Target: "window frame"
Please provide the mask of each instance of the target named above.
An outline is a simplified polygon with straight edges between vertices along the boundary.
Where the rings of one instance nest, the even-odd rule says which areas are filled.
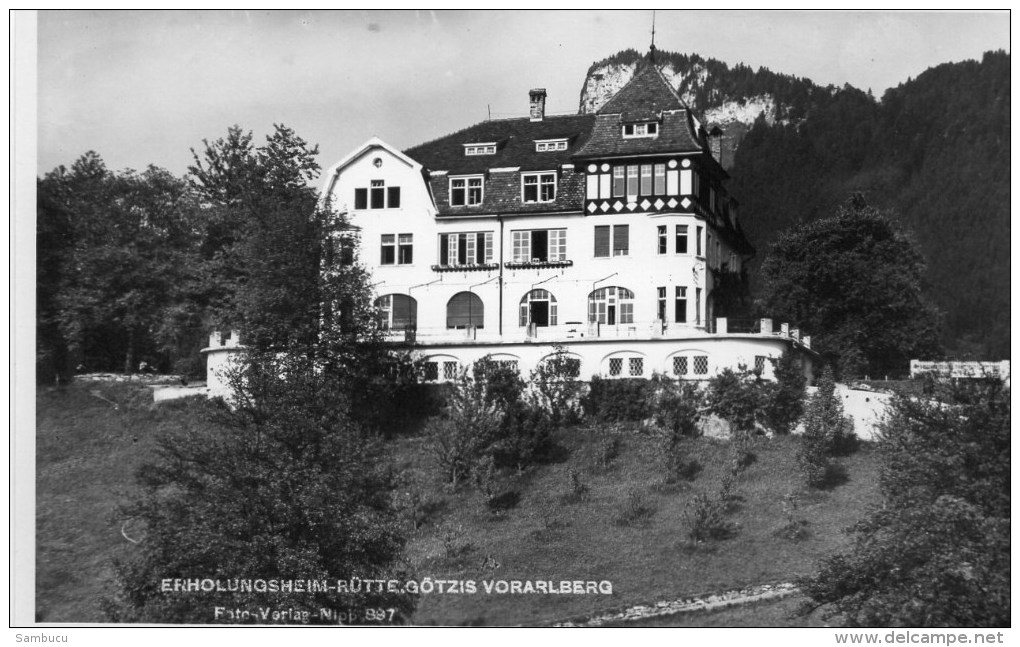
[[[448,202],[451,207],[470,207],[480,205],[484,203],[484,175],[480,174],[474,174],[470,175],[450,176],[448,182]],[[462,192],[462,202],[454,202],[455,191]],[[472,195],[477,190],[478,196],[477,201],[472,201]],[[462,186],[455,186],[455,183],[462,183]],[[473,182],[478,182],[477,186],[472,185]]]
[[[593,258],[614,258],[622,256],[630,256],[630,248],[629,223],[627,224],[595,225],[593,231]],[[607,228],[609,233],[607,238],[608,242],[608,254],[604,255],[600,254],[598,245],[599,237],[598,233],[603,228]],[[627,248],[617,248],[618,239],[617,232],[624,230],[627,232]]]
[[[638,138],[653,138],[658,137],[659,131],[657,120],[648,122],[639,122],[623,124],[621,132],[623,138],[627,139]]]
[[[543,171],[537,172],[521,173],[521,201],[525,204],[534,204],[555,202],[558,191],[558,179],[556,171]],[[535,192],[535,199],[531,200],[527,198],[526,192],[528,188],[533,188]],[[551,185],[551,197],[544,199],[545,190]],[[528,179],[534,179],[534,184],[528,185]]]

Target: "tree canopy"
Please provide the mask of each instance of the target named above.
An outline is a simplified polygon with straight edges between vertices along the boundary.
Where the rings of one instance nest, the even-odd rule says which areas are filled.
[[[843,376],[905,371],[910,359],[936,357],[940,352],[937,333],[939,316],[923,294],[922,286],[925,264],[913,241],[891,216],[868,205],[860,194],[853,194],[833,217],[806,223],[781,235],[762,265],[760,280],[760,308],[775,317],[795,323],[812,336],[814,348],[836,360]]]

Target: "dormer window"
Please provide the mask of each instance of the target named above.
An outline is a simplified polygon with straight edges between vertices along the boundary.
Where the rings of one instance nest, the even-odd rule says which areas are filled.
[[[536,140],[536,152],[540,152],[563,151],[567,150],[567,139],[557,139],[555,140]]]
[[[533,173],[531,174],[522,174],[522,199],[523,203],[551,202],[555,200],[556,196],[556,173]]]
[[[647,123],[625,124],[623,127],[623,135],[625,138],[648,137],[655,137],[658,133],[658,123],[652,122]]]
[[[484,142],[480,143],[465,144],[465,156],[491,155],[496,153],[497,146],[497,142]]]
[[[483,199],[483,176],[478,176],[460,177],[450,178],[449,193],[449,201],[451,206],[468,206],[481,204]]]

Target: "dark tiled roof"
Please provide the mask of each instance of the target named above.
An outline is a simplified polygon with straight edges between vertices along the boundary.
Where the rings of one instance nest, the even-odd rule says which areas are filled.
[[[441,216],[503,213],[532,213],[574,211],[583,208],[584,174],[562,169],[562,165],[572,163],[572,158],[588,139],[595,119],[594,115],[549,116],[539,122],[526,118],[486,121],[444,137],[406,150],[406,154],[423,165],[427,171],[447,171],[448,175],[432,176],[429,183]],[[521,172],[557,170],[557,199],[551,203],[521,203]],[[483,201],[481,205],[456,207],[449,206],[449,175],[485,174]],[[497,142],[497,153],[490,155],[466,156],[464,144]],[[567,151],[536,152],[536,140],[559,139],[568,138]],[[491,168],[518,168],[517,172],[489,172]]]
[[[408,156],[422,164],[429,171],[445,170],[452,174],[480,173],[490,168],[511,167],[520,167],[522,171],[547,169],[568,163],[587,139],[596,118],[592,115],[571,115],[567,116],[550,116],[541,121],[532,121],[528,118],[505,119],[482,122],[452,134],[404,151]],[[497,152],[493,155],[465,156],[464,147],[465,143],[498,142]],[[567,151],[536,152],[535,140],[569,138]]]
[[[502,214],[545,213],[549,212],[580,211],[583,207],[585,184],[585,174],[579,171],[559,170],[557,181],[557,196],[555,201],[550,203],[523,203],[521,197],[521,172],[493,172],[487,174],[484,183],[483,201],[481,205],[453,207],[449,206],[449,176],[438,176],[431,179],[430,184],[440,216],[477,215],[498,213]]]
[[[695,138],[694,129],[687,110],[663,113],[659,128],[660,131],[656,137],[644,137],[624,138],[622,134],[622,126],[624,122],[620,114],[599,114],[590,138],[577,154],[581,158],[618,155],[691,152],[705,151],[704,146]]]
[[[687,108],[651,60],[645,57],[639,65],[634,77],[609,100],[597,113],[601,115],[620,114],[625,122],[653,120],[658,118],[659,114],[666,111],[683,110]]]

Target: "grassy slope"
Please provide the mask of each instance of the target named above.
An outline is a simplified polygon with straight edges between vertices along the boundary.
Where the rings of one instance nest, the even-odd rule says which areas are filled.
[[[851,481],[828,492],[803,492],[794,460],[796,438],[763,439],[756,450],[759,460],[737,478],[736,487],[745,500],[730,516],[740,527],[734,538],[692,550],[684,540],[688,525],[683,516],[686,503],[699,491],[716,497],[730,459],[729,443],[700,438],[697,451],[705,469],[694,482],[680,487],[662,487],[657,443],[648,436],[628,435],[622,453],[607,470],[593,468],[588,431],[564,432],[564,442],[574,450],[567,463],[541,466],[519,477],[509,476],[505,486],[521,491],[521,504],[496,521],[481,508],[481,495],[467,488],[442,496],[441,513],[415,534],[409,550],[410,563],[420,575],[444,579],[611,580],[613,596],[474,595],[470,596],[435,595],[424,597],[414,620],[420,624],[535,624],[594,614],[606,610],[740,588],[746,585],[790,580],[813,571],[816,561],[848,541],[842,529],[858,518],[876,495],[877,470],[873,450],[866,449],[847,461]],[[795,543],[773,535],[785,522],[781,500],[791,490],[804,494],[799,515],[809,520],[810,538]],[[624,526],[617,521],[633,491],[641,492],[657,511],[643,523]],[[422,440],[410,439],[400,451],[404,470],[429,470]],[[568,469],[578,469],[591,490],[584,502],[570,503],[562,499],[570,490]],[[463,554],[450,556],[442,540],[449,528],[463,528],[457,544],[466,548]],[[547,530],[542,512],[559,523],[553,530]]]
[[[94,383],[40,391],[37,397],[36,462],[36,617],[43,622],[102,622],[99,598],[111,593],[112,560],[130,550],[131,544],[120,534],[124,520],[117,513],[118,506],[132,499],[138,490],[133,477],[142,464],[154,457],[154,439],[164,428],[180,426],[196,415],[189,404],[178,402],[152,407],[152,390],[142,387]],[[119,404],[118,409],[95,394]]]
[[[729,460],[729,444],[700,439],[696,449],[705,468],[693,483],[678,487],[662,487],[657,446],[651,437],[627,434],[620,456],[607,469],[594,467],[591,431],[575,429],[561,432],[561,442],[571,450],[568,461],[504,476],[504,485],[521,491],[521,504],[497,520],[482,509],[481,496],[468,486],[449,494],[430,478],[435,472],[422,438],[407,438],[394,443],[395,461],[406,472],[418,472],[430,484],[439,512],[411,536],[406,556],[418,576],[447,579],[611,580],[613,596],[471,595],[425,595],[413,620],[420,624],[538,624],[663,600],[734,589],[750,584],[789,580],[813,570],[816,559],[847,542],[841,530],[855,520],[876,495],[877,467],[873,452],[867,449],[847,461],[851,481],[829,492],[806,493],[800,513],[810,521],[811,538],[797,544],[772,535],[784,522],[780,499],[792,489],[800,489],[793,456],[797,439],[781,438],[760,443],[757,462],[736,479],[737,490],[747,499],[730,517],[741,526],[737,537],[693,550],[685,546],[684,505],[695,493],[705,491],[716,497]],[[121,535],[117,507],[138,492],[133,473],[154,455],[154,438],[165,429],[203,423],[199,407],[183,401],[151,406],[151,391],[134,387],[85,385],[39,392],[37,426],[37,615],[46,622],[102,622],[99,599],[111,591],[112,560],[132,547]],[[616,523],[632,491],[640,492],[657,510],[646,522],[622,527]],[[571,490],[568,469],[576,469],[590,489],[583,501],[570,503],[562,499]],[[95,392],[121,404],[119,411],[90,393]],[[772,624],[771,611],[759,622]]]

